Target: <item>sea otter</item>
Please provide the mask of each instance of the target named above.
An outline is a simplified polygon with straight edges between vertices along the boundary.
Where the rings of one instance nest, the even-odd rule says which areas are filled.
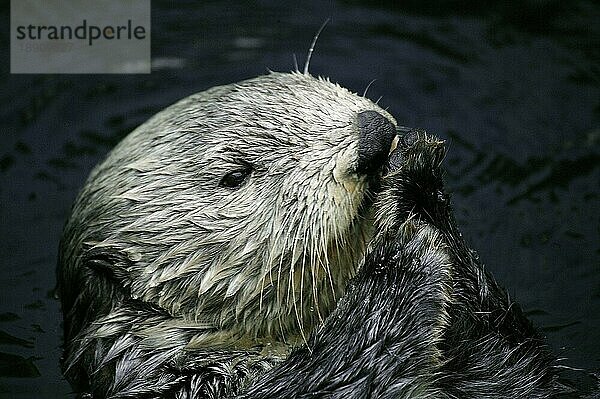
[[[61,241],[59,260],[59,288],[64,316],[65,347],[63,363],[65,375],[82,396],[101,398],[305,398],[397,398],[420,397],[462,398],[549,397],[558,390],[554,357],[522,313],[481,266],[475,253],[468,249],[456,227],[442,181],[443,142],[425,133],[399,127],[393,117],[374,103],[324,79],[298,72],[274,73],[192,95],[157,114],[126,137],[91,174],[76,201]]]

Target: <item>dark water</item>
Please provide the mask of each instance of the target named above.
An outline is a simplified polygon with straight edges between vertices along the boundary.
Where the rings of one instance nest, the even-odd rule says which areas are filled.
[[[310,70],[315,75],[324,75],[359,93],[375,78],[368,96],[381,102],[402,124],[424,128],[448,139],[447,178],[462,230],[493,273],[516,298],[567,365],[597,372],[600,368],[600,108],[600,6],[590,1],[527,1],[518,6],[503,2],[441,1],[434,6],[403,0],[403,8],[355,1],[325,2],[254,2],[244,5],[233,2],[154,2],[152,13],[152,51],[155,67],[151,75],[12,76],[8,74],[8,7],[1,8],[0,56],[4,59],[0,88],[0,396],[14,398],[64,398],[71,390],[58,371],[61,338],[59,305],[52,297],[58,239],[75,195],[90,170],[120,138],[157,111],[184,96],[211,87],[264,73],[267,68],[280,71],[292,70],[294,52],[302,63],[314,32],[327,17],[333,18],[318,41]],[[577,385],[589,392],[592,379],[582,372],[571,375]]]

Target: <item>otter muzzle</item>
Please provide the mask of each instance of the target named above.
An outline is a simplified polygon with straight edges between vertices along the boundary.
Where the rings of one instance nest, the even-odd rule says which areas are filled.
[[[359,139],[358,152],[358,163],[356,172],[363,174],[372,174],[379,170],[387,160],[393,140],[396,136],[396,129],[393,123],[384,116],[375,111],[365,111],[358,114]]]

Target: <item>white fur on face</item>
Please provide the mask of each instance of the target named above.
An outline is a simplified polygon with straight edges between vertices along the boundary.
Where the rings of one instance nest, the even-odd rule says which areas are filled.
[[[357,113],[373,109],[393,120],[391,116],[370,101],[327,81],[302,74],[271,74],[232,85],[219,87],[188,97],[161,112],[130,134],[91,175],[77,202],[65,234],[70,239],[67,267],[78,268],[77,260],[86,248],[100,246],[126,254],[132,262],[126,272],[131,295],[159,306],[175,316],[256,337],[292,335],[312,327],[326,316],[342,293],[349,278],[354,274],[370,232],[371,223],[360,210],[368,190],[367,178],[356,174],[358,140]],[[245,165],[253,166],[250,177],[238,188],[219,187],[224,175]]]

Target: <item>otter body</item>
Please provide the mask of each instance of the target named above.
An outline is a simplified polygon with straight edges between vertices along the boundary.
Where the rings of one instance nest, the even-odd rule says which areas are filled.
[[[272,74],[192,95],[161,112],[126,137],[92,173],[76,201],[60,245],[59,282],[65,329],[64,373],[78,391],[96,398],[353,397],[525,397],[544,398],[557,392],[553,357],[519,309],[485,272],[457,230],[441,180],[442,143],[431,137],[399,128],[392,116],[370,101],[328,81],[300,73]]]

